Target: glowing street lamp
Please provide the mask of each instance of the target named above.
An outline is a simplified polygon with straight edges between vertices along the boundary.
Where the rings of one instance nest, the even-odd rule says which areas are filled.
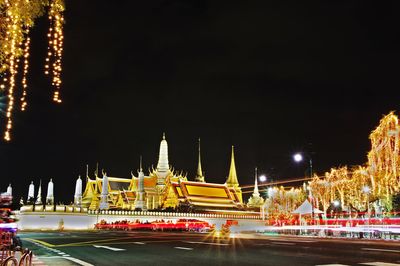
[[[334,208],[335,207],[339,207],[340,206],[340,202],[337,200],[333,201]]]
[[[309,196],[311,201],[312,209],[312,222],[314,225],[314,200],[312,194],[311,187],[309,190]],[[293,160],[297,163],[299,163],[303,161],[303,154],[301,153],[297,153],[293,155]],[[311,180],[313,176],[313,174],[312,165],[313,167],[311,155],[307,154],[309,158],[310,177]]]
[[[295,162],[301,162],[303,160],[303,156],[299,153],[297,153],[293,155],[293,158]]]
[[[293,160],[297,163],[299,163],[303,161],[304,159],[303,153],[297,153],[293,155]],[[311,179],[313,174],[313,168],[312,170],[313,165],[312,163],[312,159],[310,155],[308,155],[309,159],[310,175]]]
[[[367,200],[366,198],[367,207],[368,223],[369,223],[370,214],[369,205],[369,195],[371,191],[370,187],[368,185],[364,185],[362,188],[362,192],[366,194]]]
[[[260,183],[261,182],[265,182],[267,179],[268,178],[264,175],[263,175],[259,176]]]

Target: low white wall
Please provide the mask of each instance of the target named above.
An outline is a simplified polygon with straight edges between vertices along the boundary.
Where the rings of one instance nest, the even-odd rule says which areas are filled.
[[[96,216],[90,216],[85,213],[79,214],[66,213],[36,212],[31,213],[21,213],[17,215],[18,220],[17,224],[19,230],[59,230],[62,224],[64,230],[84,230],[93,229],[96,222]]]
[[[132,222],[136,220],[152,222],[156,220],[164,219],[165,221],[170,220],[174,222],[180,219],[195,219],[208,222],[208,223],[216,225],[218,229],[229,220],[234,220],[238,222],[238,226],[235,227],[237,231],[246,230],[253,227],[258,227],[264,225],[264,221],[252,219],[240,219],[220,217],[216,218],[212,217],[186,217],[182,215],[177,216],[157,214],[159,215],[127,215],[115,214],[111,215],[105,214],[68,213],[47,212],[26,212],[17,214],[18,222],[18,230],[59,230],[62,224],[64,230],[83,230],[94,229],[94,225],[102,220],[106,221],[109,223],[123,220],[127,220]]]

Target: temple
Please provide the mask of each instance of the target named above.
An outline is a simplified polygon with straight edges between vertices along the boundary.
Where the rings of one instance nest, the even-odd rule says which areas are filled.
[[[264,204],[264,200],[260,195],[258,188],[258,181],[257,168],[255,168],[255,180],[254,191],[252,195],[249,199],[247,205],[250,208],[258,209]]]
[[[132,172],[130,178],[113,177],[108,175],[103,170],[102,177],[99,177],[96,170],[93,180],[88,175],[85,189],[80,197],[79,192],[75,196],[75,205],[92,210],[107,210],[111,209],[130,210],[158,210],[162,209],[193,210],[220,210],[234,209],[236,210],[244,208],[241,189],[237,177],[234,156],[234,150],[232,146],[230,170],[225,184],[206,183],[201,166],[200,139],[198,150],[198,164],[195,181],[188,181],[187,177],[181,172],[177,172],[169,165],[168,152],[168,144],[164,133],[160,145],[157,168],[151,170],[146,176],[143,171],[141,159],[137,176]]]

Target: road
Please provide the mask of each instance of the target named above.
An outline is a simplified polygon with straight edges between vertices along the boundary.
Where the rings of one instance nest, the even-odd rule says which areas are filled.
[[[345,239],[330,239],[303,237],[253,235],[242,234],[227,240],[215,238],[208,234],[202,234],[171,232],[136,232],[114,231],[95,231],[91,232],[21,232],[20,236],[25,246],[33,250],[35,254],[34,265],[81,265],[85,266],[98,265],[191,265],[269,265],[273,266],[288,265],[327,265],[332,266],[347,265],[400,266],[400,241],[394,241]]]

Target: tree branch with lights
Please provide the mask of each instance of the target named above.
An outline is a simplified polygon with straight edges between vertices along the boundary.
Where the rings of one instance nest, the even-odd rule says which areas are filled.
[[[61,101],[59,93],[61,85],[61,70],[63,46],[63,28],[64,20],[63,13],[65,9],[64,0],[0,0],[0,74],[2,78],[0,82],[0,90],[7,95],[8,100],[5,112],[7,121],[5,126],[4,139],[10,141],[13,122],[14,104],[19,103],[21,111],[26,110],[27,104],[27,76],[29,68],[29,60],[31,39],[29,35],[31,29],[37,19],[47,14],[50,25],[48,35],[48,51],[45,66],[45,74],[51,74],[52,85],[54,86],[53,100],[59,104]],[[21,75],[21,81],[17,79]],[[23,74],[18,75],[19,71]]]

